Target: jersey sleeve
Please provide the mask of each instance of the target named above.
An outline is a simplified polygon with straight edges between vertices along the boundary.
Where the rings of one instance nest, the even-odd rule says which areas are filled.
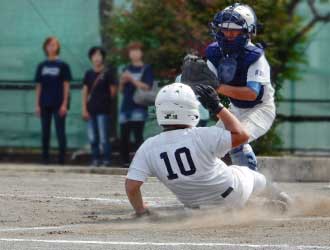
[[[37,67],[35,74],[35,82],[37,83],[41,83],[41,76],[42,64],[39,64]]]
[[[151,173],[150,168],[148,164],[147,155],[145,152],[144,145],[142,145],[138,150],[135,155],[131,164],[128,171],[127,178],[127,179],[145,182],[150,175],[151,177]]]
[[[264,55],[262,55],[258,60],[249,67],[247,75],[247,82],[257,82],[262,84],[269,83],[271,82],[270,75],[270,67]]]
[[[84,75],[82,83],[83,85],[88,87],[89,83],[89,78],[88,74],[89,76],[89,71],[86,71]]]
[[[215,126],[211,126],[213,127],[204,128],[200,128],[200,136],[203,142],[203,144],[208,150],[212,155],[219,157],[224,157],[232,148],[232,140],[230,131],[226,130],[223,128]]]
[[[62,69],[62,77],[63,81],[71,81],[72,79],[71,70],[69,65],[65,63],[64,62]]]

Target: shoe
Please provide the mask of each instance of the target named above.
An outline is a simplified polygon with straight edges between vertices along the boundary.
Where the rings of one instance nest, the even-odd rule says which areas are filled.
[[[292,206],[294,202],[293,198],[289,196],[286,192],[283,191],[281,192],[277,195],[277,199],[280,201],[284,202],[285,203],[290,207]]]
[[[270,211],[274,213],[278,213],[283,214],[289,210],[288,205],[286,203],[279,200],[268,200],[263,203],[263,207],[268,211]]]
[[[266,195],[270,200],[279,201],[280,201],[286,204],[288,208],[292,206],[294,202],[293,198],[288,194],[280,189],[276,183],[271,183],[267,186]]]
[[[97,160],[93,160],[90,165],[90,167],[99,167],[100,166],[100,162]]]
[[[64,166],[65,165],[65,161],[63,159],[59,159],[58,162],[58,164]]]
[[[131,163],[124,163],[122,164],[123,168],[129,168],[130,164]]]
[[[107,167],[111,167],[112,166],[110,161],[103,161],[102,166]]]
[[[41,164],[44,165],[49,165],[50,163],[49,159],[42,159]]]

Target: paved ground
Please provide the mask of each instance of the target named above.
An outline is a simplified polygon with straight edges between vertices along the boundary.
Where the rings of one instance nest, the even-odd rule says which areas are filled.
[[[0,250],[37,249],[68,249],[72,250],[101,249],[207,249],[330,249],[330,190],[329,183],[302,183],[280,184],[298,199],[294,209],[287,214],[283,214],[262,208],[260,199],[254,198],[253,203],[242,211],[228,213],[217,209],[194,211],[185,211],[172,195],[153,178],[145,185],[144,192],[147,201],[156,213],[152,217],[137,220],[133,218],[131,209],[125,197],[123,186],[124,176],[117,176],[77,173],[18,172],[17,170],[0,171]]]

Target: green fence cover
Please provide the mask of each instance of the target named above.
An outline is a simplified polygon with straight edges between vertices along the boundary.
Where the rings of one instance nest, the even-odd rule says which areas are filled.
[[[283,102],[279,104],[278,113],[296,116],[330,117],[330,72],[329,68],[330,62],[330,49],[329,45],[330,41],[330,23],[317,25],[312,32],[311,41],[306,48],[306,56],[308,64],[302,68],[301,79],[294,82],[287,82],[281,92],[284,99],[292,100],[292,102]],[[282,148],[289,149],[316,150],[323,150],[330,151],[330,122],[300,122],[296,123],[288,122],[284,123],[279,126],[278,130],[284,143]],[[302,5],[298,11],[307,17],[310,17],[310,11],[306,5]],[[330,10],[330,5],[323,4],[317,7],[323,14]],[[302,100],[311,100],[317,102],[305,102]],[[297,103],[293,100],[301,100]]]
[[[36,67],[45,57],[41,48],[44,40],[47,36],[55,36],[59,38],[62,47],[60,57],[70,65],[74,79],[78,80],[82,78],[85,70],[90,67],[87,55],[89,47],[100,44],[99,0],[8,0],[0,2],[0,74],[0,85],[22,85],[32,84]],[[34,109],[34,90],[7,90],[1,87],[0,92],[0,146],[27,147],[36,147],[40,145],[40,120],[33,115]],[[80,118],[80,89],[73,89],[71,93],[71,108],[67,121],[68,147],[80,147],[86,143],[85,130],[85,125]],[[53,139],[52,145],[57,145]]]
[[[86,54],[89,47],[100,43],[99,0],[0,0],[0,7],[0,85],[20,85],[33,80],[36,66],[44,57],[41,47],[46,36],[54,35],[58,37],[62,45],[61,58],[70,64],[75,80],[81,79],[85,70],[90,67]],[[34,109],[34,90],[8,90],[0,88],[0,146],[11,147],[38,147],[40,143],[40,120],[33,115]],[[287,99],[300,99],[329,100],[330,88],[330,51],[329,47],[330,37],[330,24],[316,26],[312,41],[306,49],[309,65],[302,70],[301,80],[285,84],[281,94]],[[283,148],[314,149],[321,149],[330,150],[330,122],[287,123],[280,124],[278,130],[284,142]],[[79,148],[87,143],[85,123],[80,119],[81,102],[79,89],[72,89],[71,94],[71,108],[67,120],[68,147],[73,148]],[[278,113],[289,115],[299,115],[330,116],[330,102],[310,103],[284,102],[279,104]],[[151,114],[145,133],[146,137],[152,135],[159,131],[153,114]],[[303,15],[308,16],[310,11],[303,5],[299,10]],[[56,146],[56,140],[52,139],[52,145]],[[322,5],[322,11],[326,11],[325,5]],[[123,1],[116,0],[115,4]]]
[[[74,78],[80,79],[83,72],[89,65],[88,59],[86,55],[88,48],[92,45],[99,44],[100,40],[99,5],[98,0],[14,0],[7,1],[0,1],[0,54],[1,58],[0,65],[1,70],[0,75],[0,80],[32,80],[36,66],[44,57],[41,47],[44,40],[47,36],[54,35],[58,37],[62,46],[62,50],[61,57],[70,64],[72,69]]]

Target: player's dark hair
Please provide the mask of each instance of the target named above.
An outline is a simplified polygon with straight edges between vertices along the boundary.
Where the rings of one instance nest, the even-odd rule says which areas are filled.
[[[59,55],[60,54],[61,46],[59,41],[56,37],[52,36],[48,37],[47,37],[44,42],[42,47],[44,52],[46,55],[47,56],[48,56],[47,47],[50,42],[55,41],[57,44],[57,48],[56,55]]]
[[[192,126],[186,125],[162,125],[162,127],[164,131],[168,131],[182,129],[190,128]]]
[[[88,52],[88,57],[91,61],[92,56],[96,53],[98,52],[101,53],[103,60],[104,61],[106,57],[106,52],[104,48],[100,46],[94,46],[90,48]]]

